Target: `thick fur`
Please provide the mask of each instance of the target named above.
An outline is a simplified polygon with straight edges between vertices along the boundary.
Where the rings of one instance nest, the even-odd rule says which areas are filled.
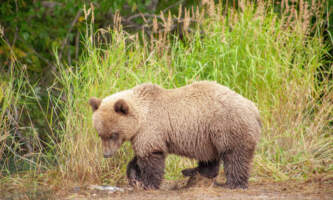
[[[109,141],[103,143],[105,156],[112,155],[125,139],[131,141],[136,156],[128,165],[127,174],[130,184],[142,184],[144,188],[159,188],[163,176],[165,155],[171,153],[199,160],[197,168],[183,170],[184,176],[190,176],[199,173],[204,176],[212,178],[217,176],[220,162],[222,159],[227,179],[226,186],[232,188],[246,188],[248,183],[250,164],[252,160],[255,148],[260,136],[261,129],[259,113],[254,103],[225,87],[214,82],[202,81],[180,88],[167,90],[152,84],[143,84],[129,90],[114,94],[104,99],[100,104],[92,100],[91,104],[94,111],[93,117],[94,125],[102,139]],[[114,141],[106,139],[115,133],[119,134],[118,141]]]

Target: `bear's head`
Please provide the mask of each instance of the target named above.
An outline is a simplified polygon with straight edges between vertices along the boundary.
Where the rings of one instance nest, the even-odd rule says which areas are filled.
[[[89,99],[89,103],[92,108],[93,112],[93,124],[98,133],[99,137],[102,139],[103,153],[105,158],[111,157],[120,147],[124,141],[131,140],[135,135],[139,128],[138,120],[133,108],[130,104],[123,99],[114,99],[104,102],[100,99],[94,97]]]

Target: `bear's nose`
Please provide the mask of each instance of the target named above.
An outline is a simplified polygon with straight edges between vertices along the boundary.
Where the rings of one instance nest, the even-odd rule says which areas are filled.
[[[112,154],[104,154],[104,158],[108,158],[112,157]]]

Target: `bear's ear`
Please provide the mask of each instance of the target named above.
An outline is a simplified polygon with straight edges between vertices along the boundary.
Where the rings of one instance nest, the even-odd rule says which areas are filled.
[[[89,99],[89,103],[91,106],[93,111],[96,111],[99,107],[102,101],[102,100],[95,97],[93,97]]]
[[[126,113],[127,115],[129,111],[129,107],[127,103],[122,99],[119,100],[114,104],[114,108],[115,112],[126,115]]]

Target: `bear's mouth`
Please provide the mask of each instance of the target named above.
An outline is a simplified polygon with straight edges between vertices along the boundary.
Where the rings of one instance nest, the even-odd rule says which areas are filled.
[[[112,154],[104,154],[104,158],[111,158],[112,156]]]

